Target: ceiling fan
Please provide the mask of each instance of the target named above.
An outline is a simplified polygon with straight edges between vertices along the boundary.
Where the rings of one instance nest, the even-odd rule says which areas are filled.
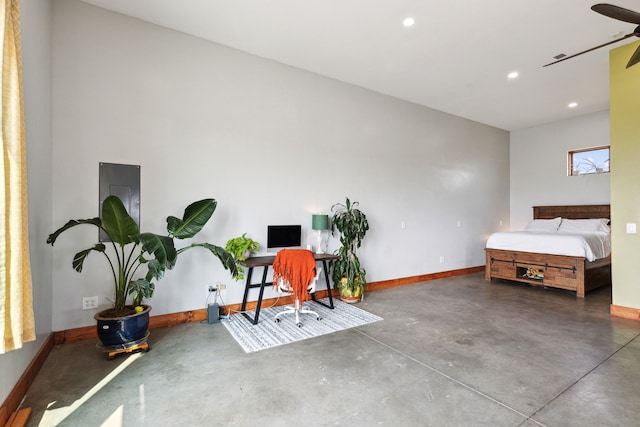
[[[638,25],[633,32],[611,41],[594,47],[590,49],[568,56],[562,57],[562,58],[548,64],[544,65],[544,67],[558,63],[597,49],[626,39],[633,36],[640,37],[640,13],[636,12],[617,6],[604,3],[592,5],[591,9],[596,12],[611,18],[622,21],[632,23]],[[626,67],[626,69],[640,62],[640,47],[638,47],[631,57]]]

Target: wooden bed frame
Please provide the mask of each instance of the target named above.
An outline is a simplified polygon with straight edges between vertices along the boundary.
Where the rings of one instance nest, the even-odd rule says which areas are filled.
[[[536,285],[563,289],[575,291],[577,297],[583,298],[588,291],[611,283],[611,257],[590,262],[583,257],[564,256],[536,253],[492,249],[486,248],[485,280],[496,278],[504,279]],[[572,206],[533,206],[533,219],[552,219],[558,217],[570,219],[605,218],[610,218],[610,205],[576,205]],[[532,271],[541,273],[533,277],[525,275]]]

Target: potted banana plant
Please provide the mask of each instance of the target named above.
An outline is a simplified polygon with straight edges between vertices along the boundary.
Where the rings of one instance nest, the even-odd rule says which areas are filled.
[[[366,216],[358,207],[359,203],[346,198],[346,202],[333,205],[331,209],[332,213],[331,223],[332,235],[337,230],[340,234],[341,247],[336,251],[340,258],[334,262],[332,275],[334,287],[338,289],[341,300],[351,303],[362,300],[364,293],[364,287],[366,283],[366,270],[361,266],[360,261],[356,254],[356,250],[361,247],[362,240],[369,228]]]
[[[103,231],[109,239],[105,242],[99,242],[75,254],[71,266],[78,272],[82,272],[85,261],[90,254],[94,253],[103,255],[112,277],[113,295],[113,306],[96,314],[98,336],[103,345],[108,348],[124,348],[145,338],[147,334],[150,306],[142,304],[144,298],[152,298],[155,288],[155,282],[161,279],[166,271],[174,268],[179,255],[187,250],[199,247],[210,251],[235,278],[237,270],[233,257],[221,247],[208,243],[193,243],[176,249],[175,240],[192,238],[202,230],[216,209],[217,203],[215,199],[205,199],[190,204],[185,210],[182,218],[170,216],[167,219],[167,234],[163,235],[147,232],[141,233],[137,224],[127,212],[121,200],[113,195],[106,198],[102,205],[101,218],[71,220],[48,236],[47,243],[53,246],[62,233],[79,225],[92,225]]]

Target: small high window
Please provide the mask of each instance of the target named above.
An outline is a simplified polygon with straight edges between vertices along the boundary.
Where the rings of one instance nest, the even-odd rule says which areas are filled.
[[[568,175],[571,176],[606,173],[610,172],[610,146],[602,146],[593,148],[570,151],[568,154]]]

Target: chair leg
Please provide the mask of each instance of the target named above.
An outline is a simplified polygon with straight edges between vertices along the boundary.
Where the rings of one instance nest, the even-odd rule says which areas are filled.
[[[300,313],[305,314],[312,314],[317,318],[315,319],[320,320],[322,319],[320,315],[316,312],[309,309],[305,308],[304,304],[300,310]]]
[[[315,315],[317,320],[321,320],[321,316],[317,312],[307,309],[300,303],[299,299],[296,299],[294,305],[278,313],[275,317],[275,322],[281,322],[280,316],[287,314],[295,314],[295,322],[298,327],[302,327],[303,323],[302,325],[299,314],[311,314]]]
[[[300,305],[299,299],[296,299],[295,302],[295,321],[297,326],[300,327],[302,326],[302,322],[301,324],[299,317]]]
[[[290,307],[280,312],[276,315],[274,320],[277,322],[280,322],[280,316],[287,314],[292,314],[296,312],[292,305]]]

